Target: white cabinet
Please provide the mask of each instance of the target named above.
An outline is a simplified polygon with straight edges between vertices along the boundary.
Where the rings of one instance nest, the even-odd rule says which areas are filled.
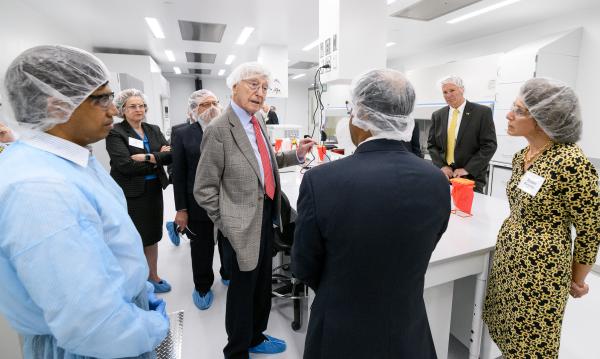
[[[494,164],[492,164],[490,174],[490,190],[489,194],[490,196],[502,199],[507,200],[506,189],[508,183],[512,174],[511,168]]]

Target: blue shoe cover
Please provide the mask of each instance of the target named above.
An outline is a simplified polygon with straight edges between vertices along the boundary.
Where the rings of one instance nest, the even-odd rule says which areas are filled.
[[[209,309],[213,301],[213,294],[212,290],[210,290],[203,296],[201,296],[199,292],[196,290],[194,290],[192,295],[194,303],[198,309],[203,310]]]
[[[170,221],[171,222],[166,222],[166,227],[168,235],[170,240],[175,246],[179,246],[180,244],[180,237],[178,232],[177,231],[176,226],[174,222]]]
[[[273,354],[284,352],[286,349],[286,345],[285,341],[266,335],[265,334],[266,339],[258,345],[249,349],[249,353]]]
[[[156,282],[151,280],[147,280],[154,286],[154,292],[157,293],[165,293],[171,291],[171,286],[166,280],[162,279],[160,282]]]

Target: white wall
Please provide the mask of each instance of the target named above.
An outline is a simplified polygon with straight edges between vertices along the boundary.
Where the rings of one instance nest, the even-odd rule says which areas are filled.
[[[80,37],[75,33],[63,30],[60,22],[55,21],[41,14],[34,8],[19,1],[2,1],[0,7],[0,45],[1,49],[0,60],[0,86],[2,89],[2,103],[6,104],[6,99],[4,91],[4,77],[6,70],[15,57],[25,50],[34,46],[48,44],[63,44],[77,47],[90,51],[90,46],[86,39]],[[6,106],[3,106],[0,110],[0,118],[8,119],[9,115],[5,112]]]
[[[595,139],[600,131],[600,122],[596,120],[597,87],[600,82],[600,72],[597,67],[600,62],[600,8],[595,8],[569,13],[524,27],[465,42],[388,62],[388,66],[404,71],[437,65],[501,52],[505,52],[522,45],[559,32],[582,27],[583,33],[581,44],[576,89],[580,99],[584,124],[583,134],[580,145],[589,157],[600,157],[600,143]]]
[[[185,122],[187,118],[188,96],[195,91],[195,87],[194,80],[190,78],[166,77],[170,85],[171,96],[169,100],[169,114],[171,126],[174,126]]]

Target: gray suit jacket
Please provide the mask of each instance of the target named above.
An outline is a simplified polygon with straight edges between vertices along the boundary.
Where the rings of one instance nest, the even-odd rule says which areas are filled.
[[[236,253],[238,264],[241,271],[250,271],[256,268],[260,244],[264,194],[264,189],[260,179],[260,168],[246,133],[239,119],[229,105],[223,115],[211,121],[205,132],[201,146],[201,156],[197,168],[194,189],[194,196],[199,205],[205,209],[209,217],[228,239]],[[281,192],[279,174],[277,168],[298,164],[295,150],[276,154],[273,150],[272,146],[268,146],[272,160],[272,165],[276,185],[275,198],[275,216],[278,220],[280,215]],[[257,114],[264,137],[268,139],[263,117]]]

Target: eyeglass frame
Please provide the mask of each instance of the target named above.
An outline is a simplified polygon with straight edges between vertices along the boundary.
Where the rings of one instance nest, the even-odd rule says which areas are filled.
[[[112,103],[113,103],[114,97],[115,96],[114,92],[109,92],[111,93],[107,93],[98,95],[90,95],[89,94],[88,99],[90,99],[92,103],[93,104],[105,109],[109,108]]]
[[[241,81],[244,82],[252,92],[258,92],[259,88],[261,88],[257,80],[248,80],[246,79]],[[268,92],[269,88],[268,83],[267,86],[263,86],[262,89],[265,94]]]
[[[514,113],[516,115],[522,117],[526,117],[531,115],[528,109],[527,108],[523,109],[518,106],[514,103],[513,103],[511,108],[510,111]]]
[[[143,105],[139,105],[135,104],[124,106],[125,109],[134,110],[142,109],[147,110],[148,108],[147,104],[144,103]]]

